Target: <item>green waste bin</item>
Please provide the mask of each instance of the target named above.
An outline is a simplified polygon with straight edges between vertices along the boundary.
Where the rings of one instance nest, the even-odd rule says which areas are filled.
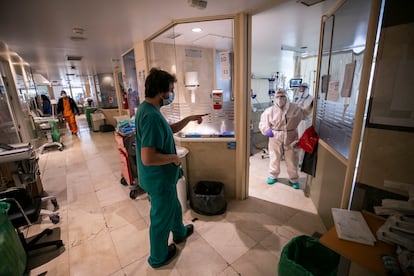
[[[17,276],[23,275],[26,268],[27,256],[19,237],[13,226],[9,220],[7,213],[10,207],[10,204],[5,202],[0,202],[0,275]]]
[[[282,251],[278,267],[278,276],[309,276],[313,275],[317,276],[321,275],[322,276],[336,275],[338,267],[340,256],[330,249],[321,244],[317,238],[303,235],[294,238],[287,244],[285,246]]]
[[[57,123],[58,122],[53,121],[49,121],[49,125],[51,126],[51,133],[52,141],[60,143],[61,139],[59,138],[61,138]]]
[[[85,110],[85,114],[89,129],[90,128],[92,128],[91,115],[91,113],[93,113],[98,109],[96,108],[87,107]]]

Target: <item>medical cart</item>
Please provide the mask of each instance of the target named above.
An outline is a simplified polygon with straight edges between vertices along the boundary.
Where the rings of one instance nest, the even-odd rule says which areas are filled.
[[[121,178],[120,183],[123,185],[130,185],[130,199],[136,199],[138,195],[144,194],[146,192],[138,185],[138,177],[136,160],[135,145],[135,132],[124,134],[118,131],[114,131],[116,141],[118,145],[118,149],[119,153],[121,168]]]

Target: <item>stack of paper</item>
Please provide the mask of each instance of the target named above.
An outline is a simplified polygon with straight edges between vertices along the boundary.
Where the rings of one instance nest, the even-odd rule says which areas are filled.
[[[352,211],[344,209],[332,208],[332,213],[334,221],[337,234],[340,239],[352,241],[373,246],[376,240],[360,211]]]

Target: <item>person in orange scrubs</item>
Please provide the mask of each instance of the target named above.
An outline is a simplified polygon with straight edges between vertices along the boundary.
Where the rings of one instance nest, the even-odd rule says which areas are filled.
[[[61,97],[58,102],[57,108],[57,112],[59,115],[63,115],[68,125],[70,130],[72,133],[72,135],[77,135],[78,131],[78,127],[76,122],[75,115],[79,115],[79,110],[75,102],[72,98],[67,96],[66,91],[62,90],[61,93]]]

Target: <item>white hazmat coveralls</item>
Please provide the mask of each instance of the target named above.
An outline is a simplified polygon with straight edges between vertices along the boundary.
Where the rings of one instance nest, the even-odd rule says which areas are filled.
[[[299,91],[295,94],[293,98],[293,102],[303,109],[307,110],[311,113],[313,101],[314,97],[308,93],[309,91],[309,87],[308,89],[307,84],[303,84],[304,86],[299,88]],[[301,137],[306,129],[311,126],[312,120],[311,114],[310,114],[309,114],[304,121],[301,121],[298,126],[298,134],[299,138]]]
[[[263,135],[266,135],[266,130],[271,129],[274,136],[269,138],[268,146],[269,156],[269,178],[277,179],[280,173],[280,163],[284,149],[284,153],[289,179],[292,183],[297,183],[298,179],[298,172],[297,168],[298,162],[298,158],[293,146],[298,140],[298,133],[297,128],[300,122],[305,119],[310,112],[310,110],[305,110],[301,108],[295,103],[291,103],[287,100],[286,104],[282,107],[280,107],[276,104],[268,108],[262,113],[259,124],[259,129]]]
[[[312,122],[312,118],[311,114],[313,101],[314,97],[308,93],[309,89],[307,85],[308,84],[302,84],[304,85],[299,88],[299,90],[295,95],[293,99],[293,102],[303,109],[308,110],[310,114],[302,121],[299,123],[298,128],[298,137],[300,138],[303,134],[306,129],[311,126]],[[301,167],[304,155],[304,150],[299,148],[298,157],[299,166]]]

